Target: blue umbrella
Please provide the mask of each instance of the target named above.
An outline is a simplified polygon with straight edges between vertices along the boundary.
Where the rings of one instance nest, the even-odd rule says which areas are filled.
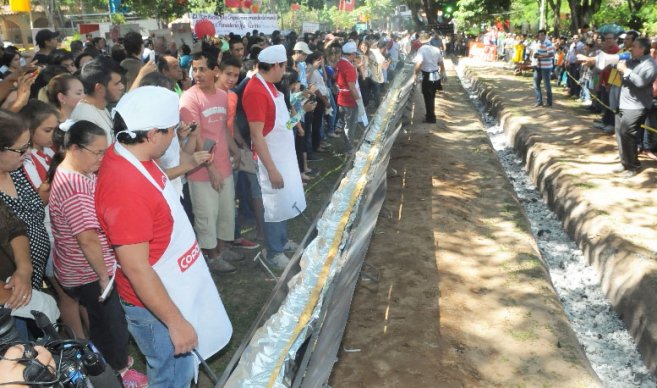
[[[612,33],[617,36],[623,33],[625,30],[624,28],[618,25],[614,24],[606,24],[600,27],[596,30],[601,34],[605,34]]]

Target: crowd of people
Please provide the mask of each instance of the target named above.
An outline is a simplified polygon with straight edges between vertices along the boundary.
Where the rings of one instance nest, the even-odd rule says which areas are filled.
[[[615,25],[602,26],[599,30],[585,24],[578,32],[569,36],[548,36],[547,31],[541,30],[534,36],[526,34],[509,34],[492,27],[479,38],[497,47],[498,59],[512,63],[516,74],[521,74],[525,70],[532,70],[534,79],[535,106],[552,106],[552,85],[563,88],[569,98],[577,99],[590,111],[601,116],[591,124],[593,128],[616,137],[622,164],[613,172],[629,178],[637,175],[641,170],[639,155],[657,161],[657,37],[642,36],[635,30],[620,31]],[[545,101],[541,85],[545,90]]]
[[[12,46],[0,50],[0,217],[0,268],[4,287],[0,302],[15,312],[27,309],[50,311],[78,338],[90,338],[127,386],[188,386],[198,365],[194,357],[208,358],[227,344],[233,329],[210,274],[236,272],[235,262],[244,259],[243,249],[261,249],[265,264],[281,271],[289,264],[289,253],[299,246],[287,236],[287,222],[306,210],[304,185],[317,177],[311,163],[332,147],[347,158],[354,152],[369,114],[379,106],[387,83],[394,77],[398,64],[413,50],[410,37],[368,33],[282,35],[276,31],[270,37],[255,31],[244,36],[206,37],[191,48],[160,37],[145,38],[131,31],[114,43],[91,37],[62,49],[58,31],[45,29],[36,34],[37,53],[30,55]],[[147,360],[147,376],[132,369],[133,358],[127,353],[130,335]],[[14,314],[23,339],[30,338],[29,314]],[[251,240],[240,234],[245,215],[251,215],[256,229]]]
[[[158,35],[146,39],[132,31],[115,42],[89,37],[86,42],[73,41],[68,49],[61,48],[59,32],[45,29],[36,34],[37,53],[29,56],[12,46],[0,50],[0,218],[0,279],[4,279],[0,302],[15,312],[33,308],[51,311],[77,338],[91,338],[127,386],[188,386],[198,365],[194,357],[207,358],[229,343],[232,327],[210,274],[236,272],[235,262],[245,258],[243,249],[262,249],[264,264],[282,271],[298,245],[288,237],[286,222],[306,210],[305,185],[317,177],[312,163],[333,147],[346,157],[353,154],[369,114],[380,105],[385,89],[405,59],[413,59],[416,75],[421,75],[427,123],[435,123],[435,96],[445,80],[444,53],[465,54],[466,37],[429,32],[395,35],[369,33],[263,34],[255,30],[243,36],[206,37],[190,48]],[[571,96],[586,99],[592,89],[595,103],[588,104],[602,114],[598,128],[617,133],[623,172],[631,176],[639,172],[637,152],[655,152],[654,136],[640,126],[657,127],[657,43],[628,30],[623,36],[586,30],[570,39],[549,37],[542,29],[534,39],[512,34],[497,36],[492,28],[486,35],[488,44],[501,44],[496,54],[522,68],[527,61],[534,72],[536,107],[553,105],[552,81],[567,88]],[[131,335],[147,360],[147,377],[131,368],[134,361],[126,349]],[[599,51],[612,55],[629,50],[629,58],[600,66]],[[22,337],[30,338],[29,315],[15,314]],[[249,215],[256,228],[252,239],[242,235],[242,224]]]

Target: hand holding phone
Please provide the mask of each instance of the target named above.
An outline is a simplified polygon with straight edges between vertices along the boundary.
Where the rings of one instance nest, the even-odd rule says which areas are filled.
[[[205,139],[204,141],[203,150],[208,152],[211,153],[212,153],[216,144],[217,143],[213,140],[209,139]]]

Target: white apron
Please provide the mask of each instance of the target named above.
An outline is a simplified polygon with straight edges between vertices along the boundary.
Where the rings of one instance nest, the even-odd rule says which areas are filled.
[[[261,74],[256,74],[257,79],[261,82],[269,93],[275,105],[276,115],[274,127],[264,138],[275,166],[283,178],[285,188],[279,189],[273,189],[266,168],[258,158],[258,178],[261,188],[265,214],[264,218],[266,222],[278,222],[287,220],[295,217],[306,209],[306,201],[295,149],[294,133],[286,125],[290,117],[282,92],[275,98]]]
[[[114,146],[116,153],[127,160],[155,187],[161,192],[170,208],[173,220],[173,226],[171,238],[168,246],[160,259],[153,266],[153,270],[157,273],[169,295],[184,317],[195,328],[198,338],[198,345],[196,349],[203,358],[207,359],[225,346],[229,341],[232,335],[232,326],[203,256],[190,222],[181,204],[180,199],[170,180],[166,179],[165,187],[162,189],[135,156],[117,142]]]

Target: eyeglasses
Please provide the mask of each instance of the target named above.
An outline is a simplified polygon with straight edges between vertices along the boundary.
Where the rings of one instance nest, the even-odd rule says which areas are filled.
[[[32,145],[31,141],[17,149],[12,148],[8,147],[4,147],[2,151],[10,151],[18,154],[22,156],[23,155],[29,151],[32,147]]]
[[[99,159],[103,157],[106,151],[105,150],[95,151],[92,150],[84,146],[81,146],[79,147],[93,154],[95,157]]]

